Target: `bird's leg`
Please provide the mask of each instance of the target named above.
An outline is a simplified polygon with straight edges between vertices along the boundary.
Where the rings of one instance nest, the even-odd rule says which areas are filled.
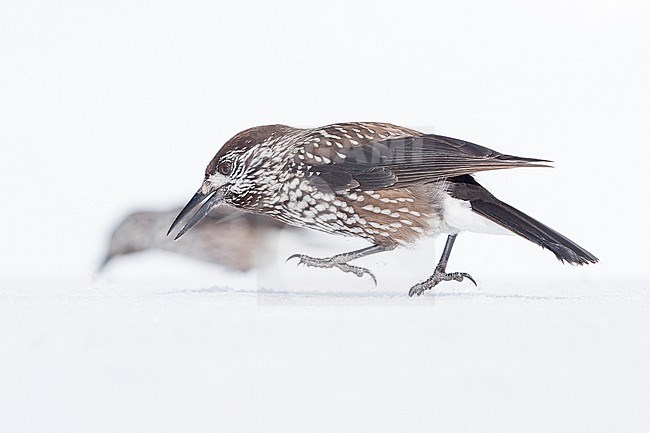
[[[377,281],[376,278],[372,272],[365,268],[351,265],[347,262],[373,254],[389,250],[393,248],[378,245],[374,245],[369,247],[341,254],[326,258],[316,258],[301,254],[295,254],[289,257],[287,261],[296,258],[300,259],[298,264],[303,264],[310,267],[329,268],[335,267],[343,271],[352,273],[359,277],[365,275],[369,275],[373,280],[376,285]]]
[[[424,291],[432,288],[442,281],[461,281],[465,278],[469,279],[475,285],[477,285],[476,281],[467,273],[458,272],[446,273],[446,268],[453,245],[457,235],[455,234],[448,236],[444,249],[433,275],[423,282],[417,284],[412,287],[409,292],[409,296],[415,295],[420,296]]]

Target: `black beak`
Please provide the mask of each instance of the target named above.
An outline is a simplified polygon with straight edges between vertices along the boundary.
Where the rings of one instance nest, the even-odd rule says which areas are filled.
[[[109,253],[109,254],[106,255],[101,262],[97,270],[97,272],[102,272],[106,267],[106,266],[113,257],[113,255]]]
[[[177,240],[198,223],[215,207],[220,204],[223,197],[222,192],[218,189],[207,194],[202,192],[202,188],[200,188],[181,211],[172,224],[167,234],[168,235],[176,228],[193,209],[200,205],[199,209],[185,225],[181,229],[174,239]]]

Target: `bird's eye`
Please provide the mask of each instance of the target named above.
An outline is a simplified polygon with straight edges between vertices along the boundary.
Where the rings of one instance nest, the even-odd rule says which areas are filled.
[[[218,167],[218,169],[219,173],[225,176],[227,176],[231,174],[232,170],[232,163],[229,161],[225,161],[221,163],[220,163]]]

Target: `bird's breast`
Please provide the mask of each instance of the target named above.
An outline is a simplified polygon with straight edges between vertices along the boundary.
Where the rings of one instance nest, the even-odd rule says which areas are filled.
[[[410,244],[420,237],[439,233],[442,222],[442,213],[439,202],[439,186],[428,185],[409,188],[398,188],[364,191],[357,189],[338,191],[324,190],[314,185],[309,179],[296,177],[283,184],[273,202],[266,203],[266,213],[288,224],[310,228],[324,232],[365,238],[374,243],[393,246]]]

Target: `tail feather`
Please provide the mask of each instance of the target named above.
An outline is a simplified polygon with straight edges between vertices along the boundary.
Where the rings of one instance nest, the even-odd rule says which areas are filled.
[[[493,197],[493,200],[487,201],[479,199],[471,201],[472,210],[511,231],[542,247],[552,251],[561,262],[565,261],[571,264],[580,265],[599,262],[598,258],[563,235],[513,207]]]
[[[473,211],[484,217],[538,245],[553,252],[559,261],[579,265],[599,262],[598,258],[566,237],[540,222],[498,199],[483,187],[470,175],[449,178],[450,192],[453,197],[469,201]]]

